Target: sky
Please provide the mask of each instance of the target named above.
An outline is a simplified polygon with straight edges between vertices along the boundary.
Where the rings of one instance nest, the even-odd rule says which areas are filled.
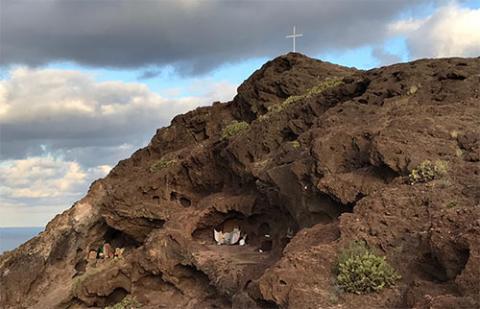
[[[297,51],[312,57],[343,65],[365,69],[422,58],[453,57],[480,57],[480,1],[383,0],[277,0],[254,1],[240,0],[130,0],[0,0],[0,227],[19,226],[43,226],[57,214],[67,209],[84,195],[92,181],[105,176],[120,159],[128,158],[136,149],[146,146],[158,127],[168,126],[175,115],[218,101],[226,102],[234,97],[237,87],[267,60],[292,51],[292,41],[286,38],[294,24],[303,37],[297,39]]]

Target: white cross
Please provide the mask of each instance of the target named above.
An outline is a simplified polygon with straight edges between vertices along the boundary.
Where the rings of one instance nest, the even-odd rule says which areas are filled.
[[[293,52],[296,52],[296,37],[301,37],[304,35],[302,34],[296,34],[296,29],[294,25],[293,27],[293,34],[285,36],[287,37],[285,38],[292,38],[293,40]]]

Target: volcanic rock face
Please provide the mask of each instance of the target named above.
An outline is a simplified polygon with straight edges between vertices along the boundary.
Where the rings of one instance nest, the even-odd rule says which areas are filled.
[[[270,61],[243,83],[232,102],[213,104],[176,117],[169,127],[158,130],[150,144],[119,163],[106,178],[93,183],[86,197],[50,222],[45,231],[19,248],[0,256],[0,308],[77,308],[110,306],[130,294],[146,308],[326,308],[341,305],[345,308],[474,308],[480,306],[480,58],[427,60],[389,66],[364,72],[329,64],[292,53]],[[339,251],[353,240],[363,240],[383,254],[403,278],[394,286],[375,294],[357,295],[336,290],[334,269]],[[424,160],[442,160],[448,163],[448,174],[429,182],[410,184],[408,174]],[[233,224],[247,234],[246,246],[218,246],[213,238],[213,230]],[[124,248],[123,257],[100,260],[94,265],[88,253],[107,241],[113,249]],[[249,122],[249,128],[228,139],[222,139],[222,132],[233,120]],[[341,82],[316,92],[307,90],[333,79]],[[290,105],[285,99],[298,95]]]

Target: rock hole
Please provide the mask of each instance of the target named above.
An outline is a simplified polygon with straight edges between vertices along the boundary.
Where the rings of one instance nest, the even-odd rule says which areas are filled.
[[[288,128],[284,128],[281,132],[282,136],[284,141],[293,141],[297,140],[298,136],[298,134],[294,133],[291,129],[287,127]]]
[[[227,213],[222,213],[217,211],[213,211],[207,215],[202,218],[197,225],[197,227],[192,234],[194,238],[203,242],[214,244],[213,233],[213,229],[216,229],[218,231],[222,231],[225,229],[231,230],[234,225],[238,225],[238,227],[242,230],[241,222],[245,220],[245,216],[240,213],[235,211],[231,211]]]
[[[153,228],[162,228],[165,222],[166,221],[158,218],[155,218],[143,217],[144,222],[146,222],[146,225]]]
[[[455,251],[455,256],[454,254],[453,260],[455,260],[455,263],[453,263],[447,267],[443,267],[446,269],[446,272],[448,279],[454,279],[460,274],[463,272],[470,256],[470,252],[469,250],[464,248],[460,249],[457,248]]]
[[[280,307],[275,303],[275,302],[267,300],[262,299],[260,300],[255,300],[257,304],[260,308],[271,309],[276,309]]]
[[[240,229],[242,236],[246,234],[246,243],[244,247],[247,250],[261,250],[265,252],[270,251],[276,254],[282,251],[290,238],[294,236],[293,232],[296,228],[293,223],[293,219],[286,214],[279,212],[277,208],[273,208],[267,206],[261,209],[261,212],[250,216],[246,216],[236,211],[231,211],[227,213],[223,213],[215,211],[203,217],[192,234],[193,238],[203,244],[207,245],[212,245],[216,244],[213,231],[231,232],[236,227]]]
[[[113,248],[135,248],[141,245],[141,243],[137,241],[125,233],[124,233],[109,226],[103,237],[100,241],[103,243],[109,243],[112,247]],[[101,243],[100,242],[97,246],[97,247],[101,245]]]
[[[83,273],[85,272],[87,263],[85,259],[81,258],[83,259],[81,260],[75,264],[75,269],[77,273]]]
[[[155,204],[158,204],[156,205],[160,204],[160,197],[158,196],[153,196],[153,198],[152,198]]]
[[[177,192],[172,191],[170,194],[170,200],[173,201],[177,200],[178,196]]]
[[[443,267],[439,262],[436,257],[429,252],[423,256],[422,260],[420,263],[421,270],[427,280],[432,281],[444,282],[448,281],[448,279],[446,271]]]
[[[128,293],[125,289],[121,288],[115,288],[113,292],[107,296],[106,300],[105,301],[105,305],[108,306],[114,305],[122,301],[128,294]]]
[[[466,78],[467,77],[463,75],[456,72],[451,72],[447,73],[446,77],[449,79],[454,80],[465,80]]]
[[[280,285],[287,285],[287,283],[283,280],[281,280],[279,281]]]
[[[250,163],[255,162],[255,159],[253,155],[249,152],[247,152],[247,156]]]
[[[195,266],[191,265],[183,265],[179,264],[174,267],[175,269],[175,273],[180,275],[181,277],[186,278],[187,278],[194,281],[196,285],[204,286],[208,286],[210,283],[210,279],[209,279],[207,274],[196,268]]]
[[[181,205],[184,207],[187,207],[191,206],[191,202],[188,198],[182,197],[179,200]]]

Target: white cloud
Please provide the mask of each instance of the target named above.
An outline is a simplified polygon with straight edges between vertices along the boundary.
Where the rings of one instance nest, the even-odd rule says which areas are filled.
[[[0,216],[1,220],[0,226],[23,226],[44,225],[58,212],[69,207],[75,201],[85,194],[90,183],[94,180],[105,176],[111,170],[111,166],[103,165],[86,169],[82,168],[78,162],[65,161],[61,158],[55,158],[51,156],[44,157],[31,157],[19,160],[5,160],[0,163]]]
[[[4,158],[21,158],[27,154],[39,155],[41,139],[46,147],[65,148],[70,149],[76,147],[113,146],[136,141],[136,147],[147,142],[158,127],[166,126],[175,115],[186,112],[202,105],[207,105],[216,100],[226,101],[232,98],[235,92],[235,86],[226,82],[216,82],[209,80],[199,80],[191,87],[201,87],[199,95],[171,99],[163,97],[151,91],[146,85],[139,83],[129,83],[116,81],[96,82],[93,77],[83,72],[65,70],[17,68],[11,70],[9,78],[0,81],[0,117],[2,145],[1,153]]]
[[[5,125],[17,125],[35,123],[37,133],[39,122],[42,136],[45,137],[66,131],[73,135],[95,132],[101,135],[115,134],[112,130],[124,131],[128,125],[128,130],[141,128],[145,122],[152,123],[164,124],[177,113],[184,112],[202,104],[208,104],[205,98],[197,97],[174,101],[163,98],[159,95],[150,91],[144,84],[112,81],[106,82],[97,82],[90,76],[82,72],[50,69],[38,69],[18,68],[11,71],[9,79],[0,81],[0,122]]]
[[[26,159],[18,160],[11,160],[3,161],[0,166],[0,191],[1,199],[10,199],[55,198],[61,196],[77,196],[82,193],[84,183],[94,177],[102,177],[110,170],[109,166],[104,165],[85,170],[76,162],[70,162],[50,156],[46,157],[30,157]]]
[[[428,17],[423,19],[409,19],[398,21],[389,25],[388,29],[392,35],[402,35],[406,37],[409,50],[411,54],[411,58],[436,57],[447,57],[460,56],[467,57],[480,56],[480,9],[463,8],[454,3],[440,8],[435,13]]]

